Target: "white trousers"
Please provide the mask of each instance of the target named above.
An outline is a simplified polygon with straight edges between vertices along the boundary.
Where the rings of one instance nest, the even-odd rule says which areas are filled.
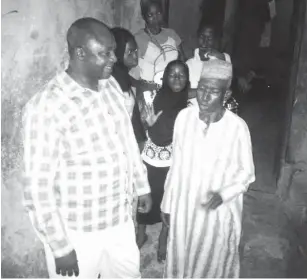
[[[140,254],[136,242],[134,225],[132,219],[129,219],[126,223],[97,232],[87,232],[87,233],[68,230],[67,233],[68,237],[75,249],[77,256],[79,268],[79,277],[72,276],[72,277],[56,275],[55,261],[52,252],[48,245],[45,245],[45,252],[49,275],[50,278],[98,278],[99,273],[101,278],[141,278],[140,270]]]

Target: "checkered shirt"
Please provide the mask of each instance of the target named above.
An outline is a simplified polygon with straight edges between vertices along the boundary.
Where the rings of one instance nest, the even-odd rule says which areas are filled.
[[[24,169],[25,178],[24,193],[24,204],[29,214],[34,227],[42,241],[50,245],[55,257],[60,257],[68,253],[73,249],[65,232],[66,228],[86,232],[90,232],[104,229],[127,221],[131,211],[132,198],[134,189],[138,196],[150,193],[146,169],[142,162],[130,119],[121,97],[119,85],[112,77],[100,84],[99,92],[84,88],[79,85],[63,71],[53,79],[42,92],[35,95],[25,106],[23,117]]]

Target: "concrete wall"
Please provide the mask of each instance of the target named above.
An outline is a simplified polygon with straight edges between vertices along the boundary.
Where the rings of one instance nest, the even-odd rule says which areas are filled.
[[[276,1],[276,8],[277,16],[273,19],[272,26],[272,36],[271,40],[272,46],[276,51],[277,53],[284,52],[288,50],[290,35],[290,28],[291,20],[293,9],[293,1],[296,1],[294,0],[280,0]]]
[[[294,52],[290,75],[290,83],[288,103],[286,114],[289,116],[286,122],[286,137],[283,146],[285,146],[285,153],[282,153],[283,157],[281,169],[278,181],[278,193],[285,203],[289,215],[297,232],[302,248],[307,254],[307,31],[307,4],[305,0],[296,1],[296,4],[293,25],[293,30],[295,33],[292,37],[294,44]]]
[[[114,17],[114,23],[116,26],[120,26],[129,29],[133,34],[137,32],[140,28],[144,28],[145,24],[140,12],[140,0],[124,0],[126,1],[120,0],[113,0],[114,4],[114,8],[115,12]]]
[[[169,13],[169,27],[176,31],[183,41],[183,45],[186,56],[189,58],[193,56],[193,51],[197,45],[197,31],[199,23],[201,18],[200,7],[202,0],[170,0]]]
[[[227,53],[231,54],[233,50],[233,46],[235,34],[236,22],[236,15],[238,7],[238,0],[227,0],[226,3],[225,10],[225,14],[223,30],[222,47],[223,51],[227,52]]]
[[[20,137],[20,123],[21,109],[33,94],[42,88],[55,73],[64,67],[67,62],[66,45],[65,38],[67,29],[73,21],[80,17],[91,16],[101,20],[111,26],[117,24],[136,32],[142,23],[139,13],[139,0],[116,1],[112,0],[92,0],[88,1],[80,0],[2,0],[2,113],[1,117],[2,127],[2,151],[1,155],[2,163],[1,189],[2,195],[2,221],[1,228],[2,252],[1,256],[2,266],[2,277],[43,277],[47,275],[41,244],[34,234],[27,215],[24,211],[21,203],[22,191],[22,182],[20,178],[20,169],[22,153]]]

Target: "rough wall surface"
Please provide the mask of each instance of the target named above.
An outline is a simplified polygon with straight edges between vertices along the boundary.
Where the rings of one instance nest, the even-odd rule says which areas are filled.
[[[194,55],[193,49],[195,49],[197,45],[197,31],[199,24],[201,18],[200,7],[202,3],[202,0],[170,0],[169,23],[169,27],[175,30],[181,38],[183,42],[183,46],[185,53],[188,59]]]
[[[293,1],[296,1],[294,0],[279,0],[277,1],[276,2],[276,12],[277,14],[272,23],[272,36],[271,40],[273,48],[278,52],[283,52],[287,51],[289,43],[290,35],[290,26],[291,18],[293,10]]]
[[[47,277],[46,268],[41,244],[34,233],[28,217],[22,206],[22,182],[20,178],[20,169],[22,153],[20,134],[20,120],[22,108],[32,95],[39,91],[57,71],[64,68],[67,61],[66,44],[65,40],[66,32],[71,23],[78,18],[86,16],[94,17],[113,27],[117,23],[136,32],[140,24],[139,7],[139,0],[116,1],[112,0],[92,0],[88,1],[80,0],[1,0],[2,10],[2,112],[1,118],[2,126],[1,156],[2,162],[1,190],[2,194],[2,221],[1,228],[2,252],[1,256],[2,266],[2,277]],[[117,9],[115,14],[115,4]]]
[[[231,54],[232,54],[235,34],[236,22],[236,14],[238,6],[238,0],[228,0],[227,2],[226,0],[225,15],[223,30],[222,47],[222,48],[226,53]]]
[[[134,35],[140,28],[144,28],[145,24],[140,12],[140,0],[130,0],[126,1],[116,0],[114,2],[114,12],[115,10],[114,18],[114,22],[116,26],[120,26],[126,28],[132,32]]]
[[[304,20],[298,27],[303,36],[300,45],[296,47],[295,52],[299,52],[298,61],[297,77],[294,83],[294,100],[293,104],[291,122],[289,126],[290,132],[287,147],[287,152],[284,164],[282,168],[278,183],[279,188],[278,190],[280,195],[285,201],[286,206],[289,212],[290,217],[297,232],[303,251],[305,248],[305,256],[307,252],[307,35],[306,31],[307,25],[307,5],[303,1],[302,4],[304,10],[300,9],[300,14],[306,9]]]

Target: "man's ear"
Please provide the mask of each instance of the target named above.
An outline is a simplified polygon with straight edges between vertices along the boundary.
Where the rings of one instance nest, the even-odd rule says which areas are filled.
[[[227,90],[226,91],[224,98],[224,102],[225,102],[231,97],[232,93],[233,92],[229,89]]]
[[[85,53],[85,52],[82,47],[77,47],[75,50],[75,54],[78,59],[80,60],[84,60],[86,54]]]

